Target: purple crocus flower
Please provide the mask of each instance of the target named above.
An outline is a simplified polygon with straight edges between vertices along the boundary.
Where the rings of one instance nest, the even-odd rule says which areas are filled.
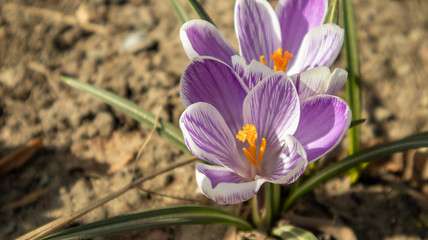
[[[331,67],[338,55],[343,44],[344,30],[335,24],[322,24],[327,8],[327,0],[279,0],[275,12],[269,3],[265,0],[237,0],[235,7],[235,30],[239,44],[239,52],[248,65],[253,60],[262,62],[270,68],[279,71],[286,71],[290,76],[318,66]],[[181,41],[187,54],[190,59],[199,56],[212,56],[232,66],[232,56],[239,55],[215,26],[203,20],[191,20],[183,25],[180,32]]]
[[[186,145],[194,155],[210,164],[196,164],[196,176],[198,185],[204,195],[220,204],[233,204],[247,200],[255,195],[264,182],[270,182],[278,184],[287,184],[296,180],[304,171],[307,165],[329,152],[340,142],[350,125],[351,113],[347,104],[338,97],[322,94],[300,98],[292,80],[284,72],[273,72],[264,76],[262,70],[251,65],[241,70],[245,73],[240,74],[223,61],[210,57],[195,57],[186,68],[182,77],[180,93],[186,109],[180,119],[180,125]],[[261,64],[254,61],[253,64]]]

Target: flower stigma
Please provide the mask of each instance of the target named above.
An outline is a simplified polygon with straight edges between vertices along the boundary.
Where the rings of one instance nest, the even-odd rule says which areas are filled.
[[[256,142],[255,144],[258,135],[256,127],[253,125],[248,124],[244,126],[243,125],[243,130],[239,130],[238,134],[236,136],[237,139],[243,142],[248,141],[249,145],[249,149],[243,148],[243,151],[247,158],[249,163],[250,163],[256,168],[260,167],[261,162],[266,148],[266,139],[262,138],[261,146],[260,146],[257,158],[257,150]]]
[[[277,71],[283,71],[285,72],[289,63],[289,59],[293,57],[293,55],[287,51],[284,51],[284,53],[282,48],[278,48],[270,57],[274,62],[274,70]],[[261,62],[265,65],[266,65],[266,61],[264,60],[264,56],[263,54],[260,58],[260,62]]]

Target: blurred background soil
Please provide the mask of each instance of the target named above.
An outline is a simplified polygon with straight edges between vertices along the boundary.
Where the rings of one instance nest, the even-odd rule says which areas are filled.
[[[60,79],[61,75],[69,76],[113,92],[154,113],[163,105],[160,116],[176,125],[184,109],[178,96],[180,76],[188,62],[179,39],[179,24],[168,0],[89,0],[85,1],[47,0],[0,0],[0,159],[5,157],[38,137],[43,141],[38,152],[23,165],[0,175],[0,239],[12,239],[51,221],[80,209],[128,184],[133,176],[144,176],[188,158],[174,146],[155,134],[143,153],[142,159],[135,164],[136,154],[151,131],[129,117],[87,94],[65,85]],[[428,67],[428,2],[424,0],[359,0],[354,0],[360,49],[363,96],[363,118],[368,119],[361,127],[363,148],[428,130]],[[428,239],[428,165],[426,148],[398,154],[375,162],[366,170],[358,183],[351,186],[348,176],[339,176],[321,185],[301,199],[285,220],[309,229],[322,239]],[[93,211],[76,221],[78,225],[125,213],[162,206],[182,204],[215,205],[199,193],[194,178],[194,165],[187,165],[144,183],[141,188],[132,190],[104,206]],[[107,238],[112,239],[227,239],[255,239],[266,237],[257,233],[238,233],[232,228],[221,226],[186,226],[136,232]],[[204,0],[202,4],[225,36],[237,47],[233,26],[233,0]],[[346,155],[344,144],[319,164],[315,170]],[[222,209],[245,215],[249,207],[244,205],[222,207]],[[334,67],[344,67],[343,55]]]

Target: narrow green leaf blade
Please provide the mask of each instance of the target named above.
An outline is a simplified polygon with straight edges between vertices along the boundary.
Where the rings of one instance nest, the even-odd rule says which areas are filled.
[[[331,0],[330,3],[328,10],[324,18],[323,23],[323,24],[330,23],[338,24],[339,20],[339,0]]]
[[[352,120],[357,120],[361,118],[361,82],[360,65],[358,44],[353,7],[351,0],[342,0],[345,32],[345,52],[348,75],[348,80],[346,84],[346,92],[347,100],[350,105],[352,112]],[[359,151],[360,145],[360,126],[353,127],[349,131],[350,140],[349,153],[351,155]],[[349,174],[351,178],[352,183],[356,182],[359,177],[360,173],[367,165],[367,162],[355,169],[350,170]]]
[[[366,119],[360,119],[356,120],[353,120],[350,125],[350,128],[352,128],[360,125],[366,121]]]
[[[351,108],[352,112],[352,120],[357,120],[361,118],[361,80],[360,67],[359,54],[356,29],[354,18],[353,8],[351,0],[343,0],[342,3],[343,7],[345,31],[345,48],[346,62],[348,74],[348,80],[346,84],[346,90],[347,100]],[[350,154],[358,152],[359,148],[359,127],[355,127],[350,130],[350,138],[351,142],[350,147]]]
[[[317,239],[312,233],[308,231],[294,226],[289,224],[285,224],[278,227],[275,227],[272,232],[273,235],[285,240],[317,240]]]
[[[202,6],[199,4],[197,0],[188,0],[188,2],[194,11],[198,16],[199,18],[207,21],[215,25],[214,23]]]
[[[157,228],[180,225],[213,224],[225,224],[235,226],[247,230],[251,230],[251,225],[245,220],[232,214],[213,208],[201,206],[179,206],[177,207],[171,207],[154,209],[125,215],[118,216],[88,224],[68,229],[48,236],[43,239],[86,239],[101,236],[134,231],[152,228]]]
[[[148,128],[153,129],[156,117],[155,115],[141,108],[137,105],[108,91],[104,90],[83,82],[67,77],[62,77],[63,81],[64,81],[69,85],[75,88],[88,93],[100,99],[104,102],[121,111],[148,127]],[[172,124],[167,122],[159,117],[159,121],[157,129],[157,133],[161,136],[168,140],[175,145],[181,150],[186,153],[191,154],[185,145],[183,137],[180,129]]]
[[[178,0],[170,0],[170,2],[177,17],[179,21],[183,24],[191,19],[184,7]]]
[[[284,211],[288,210],[295,202],[301,196],[311,190],[320,183],[361,164],[385,157],[395,153],[423,147],[428,147],[428,132],[424,132],[413,136],[407,137],[403,139],[387,143],[381,144],[365,149],[327,167],[321,171],[315,174],[300,185],[299,188],[292,192],[289,196],[283,207]]]

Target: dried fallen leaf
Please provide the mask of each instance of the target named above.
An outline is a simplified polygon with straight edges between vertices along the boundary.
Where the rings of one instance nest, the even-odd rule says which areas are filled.
[[[5,157],[0,160],[0,176],[4,175],[11,171],[20,167],[28,161],[38,150],[41,147],[42,143],[42,138],[38,137],[29,142],[26,146],[22,147],[14,152]]]

